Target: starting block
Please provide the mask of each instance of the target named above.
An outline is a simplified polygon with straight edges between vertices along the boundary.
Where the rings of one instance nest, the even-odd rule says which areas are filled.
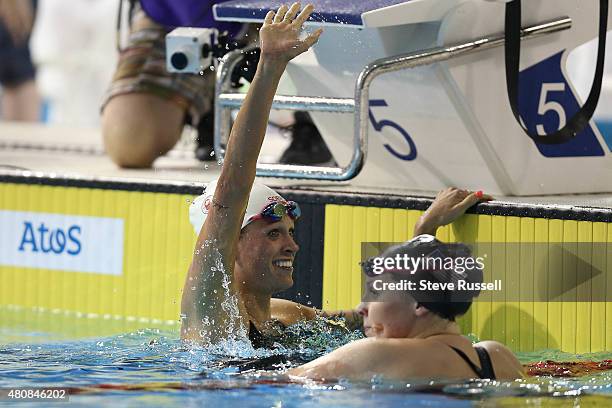
[[[377,0],[365,2],[313,0],[316,11],[306,25],[323,25],[326,30],[314,48],[293,61],[287,70],[290,85],[280,89],[294,88],[294,96],[279,95],[274,102],[274,109],[308,110],[338,163],[339,168],[277,165],[259,165],[258,175],[265,176],[342,181],[348,179],[353,186],[403,188],[430,191],[453,185],[505,195],[533,195],[602,192],[612,192],[612,141],[604,138],[593,121],[571,140],[560,144],[539,144],[524,132],[513,116],[506,88],[504,49],[505,2],[478,0]],[[573,50],[598,36],[598,3],[578,0],[532,0],[523,2],[521,66],[519,76],[519,112],[524,125],[533,133],[545,135],[562,128],[582,104],[567,73],[566,63]],[[229,134],[229,110],[239,106],[243,96],[231,93],[227,85],[230,69],[241,57],[235,53],[227,56],[220,68],[217,85],[216,140],[217,153],[222,155],[221,140]],[[281,1],[238,0],[215,5],[215,19],[228,21],[261,22],[268,10],[280,7]]]

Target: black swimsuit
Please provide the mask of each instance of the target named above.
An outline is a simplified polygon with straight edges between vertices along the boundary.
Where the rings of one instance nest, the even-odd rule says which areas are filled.
[[[263,334],[259,331],[252,321],[249,321],[249,329],[248,336],[254,348],[261,348],[265,342],[265,338]]]
[[[277,342],[282,342],[283,338],[283,332],[286,327],[284,324],[276,320],[272,320],[275,327],[274,328],[278,333],[271,333],[263,334],[255,325],[252,321],[249,321],[249,329],[248,336],[254,348],[270,348]]]
[[[229,367],[236,368],[241,372],[252,370],[274,370],[279,368],[279,365],[288,365],[286,364],[299,365],[304,364],[310,360],[304,360],[301,355],[294,356],[282,354],[275,354],[265,357],[248,358],[225,360],[216,365],[215,368],[225,368]],[[255,325],[252,321],[249,321],[249,329],[248,336],[254,348],[273,348],[275,344],[283,342],[284,338],[282,331],[286,326],[278,321],[272,321],[277,333],[262,333]]]
[[[454,347],[448,346],[453,350],[464,360],[481,379],[488,379],[495,380],[496,377],[490,356],[487,351],[483,348],[478,346],[473,346],[479,358],[481,367],[476,366],[463,351]]]

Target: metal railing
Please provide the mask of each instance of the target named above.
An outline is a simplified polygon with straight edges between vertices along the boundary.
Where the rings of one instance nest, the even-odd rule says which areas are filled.
[[[444,61],[475,52],[487,50],[504,45],[505,38],[503,34],[484,38],[460,44],[440,47],[379,59],[365,66],[356,80],[354,99],[344,98],[291,96],[279,95],[274,98],[272,109],[349,113],[354,113],[353,155],[349,164],[344,167],[328,167],[274,164],[257,164],[257,175],[267,177],[345,181],[356,177],[364,166],[367,154],[369,119],[369,90],[373,80],[383,74],[422,66]],[[231,124],[231,109],[239,108],[246,95],[229,92],[231,75],[236,65],[249,50],[236,50],[226,55],[219,64],[216,81],[215,106],[214,146],[217,157],[223,159],[224,151],[221,142],[229,135]],[[568,16],[556,20],[528,27],[522,30],[521,39],[527,40],[569,29],[573,23]]]

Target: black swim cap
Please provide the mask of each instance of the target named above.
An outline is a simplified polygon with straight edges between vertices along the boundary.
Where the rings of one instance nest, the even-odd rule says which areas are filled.
[[[419,282],[423,281],[442,284],[454,283],[456,289],[460,281],[465,281],[469,287],[472,283],[483,283],[483,270],[474,260],[470,247],[461,243],[444,243],[429,235],[420,235],[407,242],[390,247],[377,256],[373,257],[362,263],[363,272],[369,277],[375,277],[385,273],[389,274],[396,280],[404,280],[415,282],[417,289],[408,291],[410,295],[420,304],[432,312],[446,319],[454,321],[456,317],[465,314],[471,305],[473,298],[479,295],[480,290],[456,290],[443,289],[429,290],[420,288]],[[394,258],[399,257],[421,258],[420,267],[415,270],[405,270],[396,268],[386,269],[382,273],[374,268],[376,258]],[[466,267],[466,262],[469,258],[472,261],[467,261],[472,267]]]

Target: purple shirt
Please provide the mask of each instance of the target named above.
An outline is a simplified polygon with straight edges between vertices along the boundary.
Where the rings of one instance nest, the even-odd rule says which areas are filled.
[[[240,31],[242,24],[225,22],[218,22],[214,20],[213,13],[213,7],[215,4],[222,3],[230,0],[140,0],[141,5],[146,14],[156,22],[170,29],[181,26],[207,28],[216,28],[221,32],[227,30],[232,37]]]

